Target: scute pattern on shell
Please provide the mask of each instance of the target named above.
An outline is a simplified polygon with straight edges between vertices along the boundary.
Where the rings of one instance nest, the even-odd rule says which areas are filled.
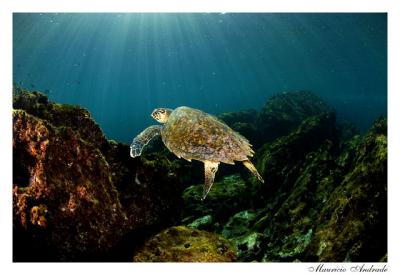
[[[179,157],[182,157],[188,160],[194,159],[202,161],[206,160],[231,164],[235,161],[243,161],[254,155],[254,153],[248,140],[212,115],[203,112],[199,110],[183,106],[175,109],[170,115],[167,122],[164,126],[161,135],[164,143],[168,149]]]

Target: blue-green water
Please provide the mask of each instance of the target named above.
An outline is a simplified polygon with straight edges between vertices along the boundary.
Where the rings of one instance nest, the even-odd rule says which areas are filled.
[[[80,105],[90,110],[95,119],[101,126],[108,138],[128,142],[145,127],[155,123],[149,115],[155,107],[191,106],[215,114],[227,111],[236,111],[248,108],[261,108],[270,95],[286,90],[311,90],[336,108],[339,119],[355,122],[361,130],[365,130],[378,115],[387,115],[387,19],[386,14],[180,14],[38,14],[14,14],[13,23],[13,70],[14,82],[25,88],[45,91],[53,101]]]

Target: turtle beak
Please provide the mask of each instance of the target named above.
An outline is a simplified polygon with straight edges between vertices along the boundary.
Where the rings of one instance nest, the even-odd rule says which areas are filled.
[[[158,114],[155,109],[151,114],[151,117],[156,120],[158,120],[159,116],[158,118]]]
[[[154,119],[155,119],[155,111],[157,110],[153,110],[153,111],[150,116]]]

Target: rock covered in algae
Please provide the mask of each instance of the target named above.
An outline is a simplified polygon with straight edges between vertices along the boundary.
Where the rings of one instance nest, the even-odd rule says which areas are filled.
[[[346,146],[342,147],[329,140],[324,141],[318,149],[313,150],[307,154],[301,167],[296,170],[294,178],[286,178],[283,185],[276,192],[277,196],[267,200],[265,217],[260,218],[251,229],[264,234],[269,247],[264,247],[264,256],[256,260],[269,261],[325,261],[329,262],[352,261],[378,261],[385,255],[387,242],[386,238],[387,220],[386,201],[387,197],[386,182],[386,168],[387,146],[384,120],[378,120],[367,134],[353,146]],[[346,152],[342,152],[338,149],[350,150],[349,155],[354,155],[346,166],[341,165],[340,156]]]
[[[264,234],[253,231],[249,231],[245,234],[234,238],[228,239],[233,242],[237,252],[238,261],[245,262],[250,262],[257,261],[264,253],[265,249],[268,245],[266,242],[266,238]]]
[[[291,186],[298,177],[308,154],[319,149],[326,140],[337,145],[338,134],[336,126],[336,119],[334,113],[325,113],[320,115],[311,117],[306,119],[294,130],[289,135],[278,138],[273,142],[265,145],[258,151],[257,160],[257,164],[260,172],[267,184],[263,185],[256,185],[256,191],[255,195],[262,199],[268,197],[272,196],[276,198],[281,195],[284,195],[288,192],[282,189]]]
[[[248,192],[245,181],[238,175],[225,176],[221,181],[215,182],[210,192],[205,200],[201,200],[202,196],[203,185],[201,184],[191,186],[184,190],[183,194],[184,206],[184,216],[188,217],[192,216],[197,217],[201,217],[207,215],[212,215],[217,220],[223,219],[236,212],[237,209],[241,209],[248,203],[246,195]]]
[[[283,94],[274,99],[277,113],[272,115],[273,121],[278,121],[297,113],[300,119],[286,125],[279,137],[267,137],[267,143],[256,151],[255,161],[266,182],[265,184],[256,183],[251,180],[243,181],[243,189],[239,192],[234,188],[228,192],[221,192],[218,200],[200,205],[195,199],[201,192],[194,185],[184,191],[185,210],[185,221],[200,221],[205,215],[212,216],[211,225],[207,223],[207,230],[223,234],[231,240],[237,249],[238,261],[290,262],[295,261],[309,262],[320,261],[336,262],[349,261],[387,261],[387,146],[386,119],[377,120],[369,132],[363,136],[351,125],[337,125],[334,112],[324,112],[331,109],[312,95],[300,93],[296,96]],[[222,178],[221,183],[228,179],[240,181],[243,177],[232,178],[228,177]],[[235,204],[225,203],[224,196]],[[277,108],[283,101],[286,105],[281,109]],[[243,195],[246,199],[240,203],[237,203]]]
[[[167,229],[149,239],[142,248],[137,251],[133,257],[133,261],[138,262],[231,262],[236,260],[236,256],[235,250],[232,244],[221,236],[217,234],[190,228],[183,226],[175,226]]]
[[[207,230],[208,229],[212,229],[213,223],[213,219],[212,215],[206,215],[195,220],[188,224],[187,227],[191,228]]]
[[[236,249],[237,253],[238,261],[255,261],[263,255],[264,250],[266,246],[265,240],[265,236],[261,233],[257,232],[253,229],[255,222],[263,216],[264,209],[255,210],[249,209],[237,213],[228,219],[228,220],[223,226],[221,233],[224,237],[228,238],[234,245]]]
[[[256,122],[257,129],[260,135],[262,135],[264,139],[264,143],[269,142],[278,137],[289,134],[294,129],[299,126],[303,120],[309,117],[319,115],[323,113],[332,112],[332,108],[319,97],[311,92],[307,91],[297,91],[293,92],[282,92],[270,97],[258,115]]]
[[[75,132],[78,133],[81,138],[93,144],[97,144],[98,148],[102,148],[107,142],[107,141],[100,127],[92,118],[88,110],[75,105],[53,103],[48,100],[47,96],[37,91],[31,92],[19,89],[18,91],[15,91],[13,99],[13,108],[25,110],[28,113],[42,120],[49,122],[52,126],[61,127],[68,127]]]
[[[386,119],[378,119],[357,148],[352,168],[344,177],[342,181],[333,191],[323,206],[317,221],[319,225],[310,244],[310,248],[306,255],[309,260],[328,261],[380,261],[387,253],[387,132]]]
[[[253,109],[248,109],[246,110],[234,112],[226,112],[218,115],[217,117],[221,120],[223,121],[230,126],[234,125],[236,123],[254,123],[257,117],[257,111]]]
[[[34,247],[39,247],[43,244],[43,250],[51,255],[55,249],[65,256],[71,253],[75,256],[88,250],[97,251],[103,251],[110,247],[117,242],[117,238],[123,233],[121,227],[115,230],[111,230],[115,224],[123,224],[125,218],[115,188],[110,179],[111,172],[108,164],[96,146],[86,142],[67,127],[55,128],[47,122],[39,119],[21,110],[15,110],[13,114],[14,181],[13,185],[14,225],[16,236],[22,235],[26,238],[30,238]],[[29,249],[29,243],[20,244],[17,240],[14,247],[17,256]],[[45,207],[46,211],[39,211],[38,209]],[[27,246],[23,252],[23,245]]]
[[[182,191],[180,185],[179,168],[163,156],[151,155],[147,158],[133,159],[129,157],[129,146],[106,140],[101,130],[83,108],[51,103],[43,94],[20,91],[14,98],[13,125],[13,197],[14,261],[69,261],[73,260],[82,261],[103,259],[107,253],[113,252],[127,233],[135,236],[135,230],[171,225],[175,219],[180,219],[181,200],[180,195]]]
[[[221,234],[227,238],[231,238],[240,236],[246,234],[253,225],[257,219],[260,215],[259,211],[258,211],[250,209],[249,210],[245,210],[237,213],[231,217],[229,219],[225,224],[222,229]]]

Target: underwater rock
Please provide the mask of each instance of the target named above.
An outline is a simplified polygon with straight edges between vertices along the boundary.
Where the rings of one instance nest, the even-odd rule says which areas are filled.
[[[338,134],[335,121],[335,113],[325,113],[320,115],[308,118],[301,123],[299,127],[286,136],[280,137],[270,144],[265,144],[256,154],[257,166],[266,183],[262,185],[260,184],[255,185],[255,195],[262,200],[272,195],[276,198],[281,195],[285,195],[291,188],[293,184],[298,177],[300,172],[303,167],[306,156],[310,153],[319,149],[326,140],[330,141],[335,147],[338,142]]]
[[[323,206],[317,220],[318,226],[305,259],[323,261],[352,261],[377,262],[387,254],[387,132],[386,119],[382,118],[376,121],[357,148],[352,168],[345,176],[343,180],[333,191]]]
[[[39,93],[20,92],[14,99],[14,107],[25,108],[26,110],[18,109],[13,111],[13,215],[14,261],[85,261],[98,260],[115,249],[127,233],[135,235],[135,230],[141,230],[154,227],[166,227],[181,219],[180,213],[182,208],[180,166],[159,155],[149,155],[145,158],[130,159],[128,145],[106,140],[100,128],[95,124],[86,110],[78,107],[60,105],[49,102],[45,96]]]
[[[343,142],[345,142],[351,139],[355,136],[359,136],[360,135],[360,131],[359,130],[355,124],[350,122],[343,122],[338,125],[338,126],[340,133],[340,140]]]
[[[192,228],[204,230],[209,230],[212,228],[213,222],[213,217],[210,215],[206,215],[206,216],[199,218],[187,225],[187,227]]]
[[[263,255],[264,249],[266,245],[265,243],[266,237],[262,234],[257,232],[253,228],[256,221],[263,215],[264,209],[255,210],[249,209],[237,213],[231,217],[229,219],[222,228],[221,235],[232,241],[236,248],[237,252],[238,261],[259,261]]]
[[[234,238],[228,240],[233,242],[236,248],[237,253],[238,261],[245,262],[258,261],[262,256],[266,246],[267,246],[266,239],[264,235],[260,233],[250,231],[250,233]]]
[[[285,262],[298,260],[304,261],[304,255],[314,233],[317,225],[316,219],[317,219],[321,209],[330,196],[336,185],[342,178],[340,167],[335,162],[334,152],[332,143],[326,142],[320,149],[307,155],[304,165],[294,182],[287,185],[279,190],[280,196],[271,200],[267,207],[270,209],[263,218],[257,222],[255,228],[266,236],[269,247],[262,259],[264,261],[281,261]]]
[[[38,118],[46,121],[57,127],[62,126],[71,128],[73,131],[78,133],[81,138],[91,143],[95,144],[102,150],[107,143],[107,141],[100,127],[92,118],[89,112],[85,109],[75,105],[53,103],[48,100],[47,96],[37,91],[31,92],[19,89],[14,92],[13,101],[13,109],[21,109]]]
[[[328,113],[333,111],[332,107],[325,103],[322,99],[311,92],[307,91],[297,91],[295,92],[281,92],[269,98],[263,108],[259,113],[256,121],[256,125],[259,135],[263,137],[264,141],[263,143],[269,142],[278,137],[289,134],[294,129],[299,126],[303,120],[309,117],[319,115],[323,113]]]
[[[217,117],[231,127],[236,123],[246,123],[250,124],[254,123],[257,117],[257,111],[253,109],[247,109],[249,110],[245,110],[236,112],[227,112],[219,114]]]
[[[358,135],[356,135],[352,137],[352,138],[341,143],[341,151],[338,157],[337,158],[337,163],[343,168],[344,172],[348,172],[348,170],[352,168],[350,167],[352,166],[356,156],[358,146],[359,146],[362,141],[362,136]]]
[[[244,180],[238,175],[225,176],[221,181],[219,181],[214,183],[206,199],[202,201],[203,184],[195,185],[191,186],[184,190],[183,194],[184,206],[184,217],[194,216],[195,217],[202,217],[206,215],[212,215],[216,220],[220,220],[226,218],[235,213],[239,209],[243,209],[248,203],[248,189]]]
[[[286,236],[282,241],[283,244],[277,252],[277,256],[279,257],[280,261],[286,261],[291,260],[294,262],[298,262],[302,255],[305,251],[310,243],[313,235],[313,231],[314,230],[310,229],[306,232],[297,232]],[[265,261],[265,257],[263,260]]]
[[[54,128],[47,121],[41,120],[21,110],[14,110],[13,115],[14,180],[13,185],[14,230],[16,242],[14,248],[16,261],[20,257],[28,261],[30,256],[37,258],[41,255],[28,255],[30,245],[35,249],[42,246],[44,252],[49,253],[44,258],[57,254],[63,260],[82,257],[85,252],[101,253],[107,250],[118,241],[118,237],[122,235],[122,229],[119,225],[123,224],[125,218],[115,188],[111,182],[109,166],[97,147],[84,141],[69,128],[65,127]],[[18,243],[18,239],[21,234],[25,240],[30,238],[31,242]],[[30,251],[29,253],[38,253],[38,251]]]
[[[247,233],[251,228],[259,215],[260,215],[260,211],[258,211],[250,209],[251,210],[240,211],[242,212],[237,213],[231,217],[229,218],[228,222],[224,225],[221,233],[224,237],[229,238],[237,237]]]
[[[167,229],[149,239],[144,245],[143,247],[136,252],[133,258],[133,262],[231,262],[236,260],[236,256],[235,250],[232,244],[221,236],[217,234],[190,228],[183,226],[175,226]]]
[[[341,159],[344,152],[338,151],[339,146],[327,138],[318,149],[308,152],[301,166],[295,162],[290,165],[298,166],[292,178],[273,177],[284,179],[283,184],[275,193],[275,197],[271,197],[265,200],[265,215],[256,222],[252,229],[265,235],[268,246],[264,247],[265,253],[261,260],[266,261],[324,261],[329,262],[352,261],[379,261],[387,252],[387,216],[386,201],[387,197],[386,182],[387,178],[386,171],[387,146],[385,120],[378,120],[360,143],[355,137],[350,146],[340,147],[344,150],[354,151],[354,157],[348,158],[345,167]],[[277,162],[270,162],[271,166]],[[295,156],[292,151],[290,155]]]
[[[144,226],[159,224],[170,225],[181,219],[181,211],[183,203],[181,196],[183,189],[182,180],[185,178],[181,175],[184,173],[179,162],[170,160],[165,156],[161,154],[149,154],[144,157],[136,158],[131,158],[129,154],[130,149],[128,145],[120,143],[110,142],[111,150],[109,150],[105,156],[110,166],[112,180],[118,193],[118,197],[128,221],[126,225],[131,229],[135,229],[137,225]]]

